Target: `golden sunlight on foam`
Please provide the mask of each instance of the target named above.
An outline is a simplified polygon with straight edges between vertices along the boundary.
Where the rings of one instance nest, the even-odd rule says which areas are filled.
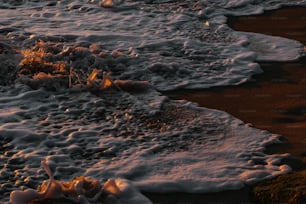
[[[43,72],[38,72],[40,73],[35,73],[32,78],[35,79],[39,79],[44,80],[52,78],[52,75],[48,73],[49,74],[47,74]]]
[[[117,50],[113,50],[111,53],[111,56],[116,57],[122,57],[127,56],[121,51]]]
[[[21,51],[23,58],[19,64],[19,69],[16,77],[19,82],[29,85],[31,88],[35,89],[43,87],[47,89],[55,90],[59,90],[63,88],[85,88],[94,93],[97,94],[102,91],[111,90],[138,90],[138,91],[148,86],[144,82],[140,82],[121,80],[114,82],[110,76],[110,72],[105,72],[101,67],[107,67],[110,65],[101,63],[97,64],[95,60],[99,61],[104,58],[106,63],[110,59],[115,60],[116,58],[127,57],[127,56],[123,51],[115,50],[107,53],[103,52],[103,54],[100,46],[95,44],[88,46],[90,47],[68,46],[59,42],[46,42],[39,40],[32,47]]]
[[[49,62],[45,59],[49,58],[53,54],[48,52],[45,49],[47,48],[48,44],[44,42],[40,41],[39,40],[33,49],[26,49],[21,51],[22,56],[23,54],[23,59],[19,62],[20,70],[19,74],[23,74],[43,72],[48,73],[66,73],[66,66],[64,62],[60,62],[52,63],[54,62]]]
[[[100,71],[96,69],[94,69],[88,77],[86,82],[86,86],[89,88],[95,87],[99,86],[97,84],[98,74],[102,71]]]
[[[102,81],[100,80],[98,76],[103,72],[100,70],[94,69],[90,75],[88,76],[86,84],[87,88],[91,89],[92,90],[102,90],[110,88],[115,86],[109,75],[109,73],[103,73],[103,77]]]
[[[113,179],[109,179],[104,185],[104,189],[110,193],[114,194],[115,195],[120,194],[121,192],[115,180]],[[120,186],[120,183],[119,184]]]
[[[90,75],[89,74],[88,80],[96,80],[97,78],[97,76],[99,72],[97,69],[94,69]]]
[[[211,26],[210,25],[209,21],[207,21],[203,24],[207,27]]]
[[[49,177],[49,180],[45,181],[41,184],[36,191],[32,189],[28,189],[24,191],[17,190],[13,191],[10,195],[10,200],[11,204],[40,204],[48,202],[49,203],[94,203],[101,204],[111,196],[119,195],[123,191],[119,190],[129,184],[125,184],[119,180],[115,179],[110,179],[102,186],[98,180],[93,180],[80,176],[70,181],[66,182],[55,180],[49,167],[45,161],[43,161],[42,164],[46,171]]]
[[[113,86],[113,82],[108,75],[109,74],[104,74],[103,76],[103,80],[101,84],[102,89],[108,88],[112,86]]]
[[[112,0],[102,0],[102,3],[101,1],[100,6],[107,7],[112,7],[114,5]]]
[[[23,58],[19,64],[19,70],[17,74],[17,78],[21,82],[27,84],[34,89],[42,87],[59,90],[61,87],[71,88],[75,86],[80,87],[85,87],[92,91],[100,91],[115,86],[108,73],[103,73],[103,70],[94,68],[88,62],[89,57],[97,58],[101,58],[100,53],[100,47],[97,45],[93,45],[89,48],[83,47],[66,47],[61,43],[44,42],[40,40],[32,47],[21,51]],[[116,50],[102,56],[103,58],[112,57],[110,58],[126,56],[123,52]],[[87,64],[87,67],[82,68],[81,60],[84,60],[84,64]],[[76,56],[77,58],[75,63]]]

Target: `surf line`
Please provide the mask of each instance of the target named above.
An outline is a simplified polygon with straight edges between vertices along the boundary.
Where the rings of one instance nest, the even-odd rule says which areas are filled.
[[[306,56],[292,62],[260,62],[263,73],[252,77],[250,81],[240,85],[234,86],[213,87],[213,88],[198,90],[180,90],[166,93],[170,98],[179,99],[183,99],[197,103],[201,106],[214,109],[225,111],[242,120],[247,123],[250,123],[257,128],[267,130],[282,135],[288,140],[288,144],[283,146],[280,145],[268,147],[266,151],[275,152],[288,152],[295,156],[306,159],[306,154],[304,132],[306,132]],[[251,32],[283,37],[299,41],[305,45],[306,43],[306,7],[287,7],[254,16],[228,16],[228,25],[236,31]]]

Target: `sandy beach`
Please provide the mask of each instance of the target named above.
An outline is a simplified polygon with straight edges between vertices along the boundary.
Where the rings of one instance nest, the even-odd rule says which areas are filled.
[[[299,160],[305,160],[306,156],[306,150],[305,146],[306,140],[305,134],[306,130],[306,56],[294,62],[278,63],[260,63],[263,73],[253,77],[251,81],[241,85],[228,87],[219,87],[202,90],[191,91],[185,90],[167,93],[167,95],[176,99],[184,99],[195,102],[204,107],[225,111],[247,123],[251,123],[256,128],[267,130],[270,132],[282,135],[286,143],[283,145],[272,146],[267,148],[267,152],[288,152]],[[267,12],[262,15],[255,16],[233,17],[229,17],[228,22],[233,29],[241,31],[254,32],[284,37],[300,41],[301,43],[306,44],[306,8],[292,7]],[[159,204],[169,203],[178,204],[188,203],[189,204],[212,203],[251,203],[255,202],[251,194],[252,187],[247,188],[241,190],[201,195],[179,194],[168,195],[152,194],[148,194],[154,203]],[[299,169],[306,166],[298,162],[290,162],[295,169]]]

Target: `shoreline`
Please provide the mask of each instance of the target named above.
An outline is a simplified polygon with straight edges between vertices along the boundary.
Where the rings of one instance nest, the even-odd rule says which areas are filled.
[[[184,141],[177,144],[175,136],[167,146],[174,147],[176,151],[176,145],[180,145],[178,148],[183,148],[184,153],[190,149],[193,150],[192,145],[194,144],[201,149],[202,141],[197,141],[203,130],[207,133],[206,136],[211,136],[206,138],[205,136],[203,143],[209,145],[212,143],[213,148],[208,148],[209,151],[206,151],[199,155],[203,155],[203,157],[210,156],[210,152],[215,152],[214,149],[221,153],[215,156],[208,157],[209,162],[203,162],[199,165],[192,165],[192,170],[195,169],[195,174],[189,175],[184,175],[188,171],[189,166],[178,170],[184,174],[179,174],[188,179],[191,176],[193,181],[197,182],[198,179],[202,177],[197,173],[203,171],[203,168],[208,167],[214,167],[215,165],[225,164],[223,167],[221,165],[220,168],[210,168],[210,173],[219,173],[219,170],[221,170],[222,174],[219,176],[223,177],[224,172],[230,172],[226,174],[226,179],[228,181],[231,180],[231,171],[226,171],[229,166],[230,169],[236,169],[237,161],[238,161],[238,172],[246,172],[246,175],[241,175],[243,178],[248,178],[248,170],[251,170],[252,173],[254,168],[260,171],[254,171],[256,177],[260,179],[265,177],[260,177],[258,175],[271,175],[271,173],[261,174],[261,165],[269,165],[272,162],[271,169],[274,172],[274,163],[272,160],[261,160],[262,145],[259,145],[258,149],[260,152],[257,154],[257,149],[243,148],[244,151],[241,154],[236,154],[234,153],[224,154],[221,150],[227,152],[228,149],[232,150],[236,148],[239,151],[240,149],[239,142],[242,137],[248,138],[248,141],[253,147],[254,141],[253,137],[247,137],[250,135],[254,135],[256,137],[256,133],[246,131],[246,133],[237,127],[237,131],[230,131],[233,136],[239,136],[239,137],[231,137],[232,135],[222,134],[221,141],[225,138],[226,142],[221,144],[222,149],[218,149],[219,144],[215,145],[215,141],[220,141],[219,133],[224,133],[224,131],[233,130],[231,128],[222,128],[223,125],[218,125],[220,123],[211,122],[209,121],[203,125],[196,124],[194,129],[193,125],[202,119],[205,121],[212,115],[212,118],[218,120],[218,114],[209,114],[206,117],[201,118],[202,114],[196,114],[196,110],[193,111],[184,111],[184,109],[176,108],[176,106],[173,109],[171,105],[169,113],[167,109],[168,106],[163,107],[162,111],[166,110],[165,112],[167,117],[164,119],[159,120],[159,117],[152,117],[147,118],[146,112],[142,112],[143,105],[141,104],[138,106],[138,101],[139,97],[142,97],[141,93],[140,96],[134,100],[134,96],[132,96],[131,101],[128,96],[122,100],[115,95],[115,97],[107,95],[101,99],[98,95],[97,98],[88,97],[88,92],[83,93],[69,94],[66,98],[66,94],[61,94],[61,92],[57,95],[48,92],[44,98],[35,97],[41,95],[45,91],[43,88],[34,93],[19,96],[24,90],[27,91],[32,89],[25,88],[24,86],[16,87],[12,92],[7,92],[10,87],[3,88],[4,99],[1,103],[5,112],[5,109],[12,111],[9,114],[3,114],[3,169],[2,181],[4,182],[2,186],[3,189],[0,188],[0,192],[4,192],[5,196],[8,195],[9,191],[14,190],[18,187],[20,190],[27,191],[28,187],[34,187],[37,184],[37,182],[45,178],[47,171],[50,183],[53,182],[53,176],[51,171],[46,163],[48,162],[50,164],[50,168],[54,170],[55,178],[66,180],[75,174],[85,172],[88,176],[102,177],[102,182],[105,180],[104,177],[108,177],[109,168],[105,169],[103,165],[108,164],[103,161],[101,162],[101,165],[95,161],[99,161],[100,158],[104,159],[105,156],[106,160],[111,159],[111,157],[117,157],[115,148],[115,151],[112,151],[109,157],[108,152],[105,154],[102,152],[110,146],[111,148],[113,145],[112,143],[109,146],[107,142],[108,137],[106,137],[106,146],[100,145],[99,148],[91,150],[91,146],[95,146],[96,143],[96,135],[104,135],[104,132],[109,138],[113,137],[113,132],[117,133],[116,136],[128,139],[126,142],[119,141],[122,140],[118,137],[118,142],[115,141],[114,145],[117,145],[119,147],[119,152],[121,155],[118,156],[120,161],[118,167],[123,166],[121,165],[121,155],[123,155],[122,161],[125,161],[126,156],[123,155],[126,152],[125,149],[129,148],[129,146],[139,147],[139,144],[142,145],[142,140],[139,140],[140,142],[129,143],[130,139],[134,138],[125,138],[135,132],[136,134],[140,133],[140,136],[146,136],[146,129],[143,131],[133,131],[135,129],[126,131],[129,127],[111,129],[109,134],[108,122],[120,125],[121,121],[117,122],[117,116],[121,117],[123,111],[125,117],[123,123],[131,127],[140,124],[140,127],[150,128],[153,127],[152,131],[150,129],[149,134],[152,132],[153,133],[153,140],[156,126],[156,130],[160,129],[161,131],[165,129],[163,127],[167,128],[172,133],[172,126],[173,126],[174,133],[178,132],[180,134],[180,131],[176,131],[181,129],[174,126],[187,125],[187,128],[189,125],[197,133],[194,138],[188,137],[188,133],[185,134],[187,135],[187,141],[190,140],[192,143],[188,144],[187,149]],[[303,136],[304,129],[306,129],[306,74],[304,73],[306,71],[306,48],[305,48],[305,56],[303,58],[288,63],[273,63],[273,62],[261,63],[264,73],[253,76],[252,80],[246,83],[237,86],[222,86],[201,90],[180,90],[181,91],[165,92],[160,94],[160,97],[168,96],[175,99],[187,99],[188,101],[197,102],[201,106],[225,111],[246,123],[252,123],[258,129],[267,130],[273,133],[278,133],[283,135],[286,142],[284,145],[269,145],[264,153],[272,154],[277,152],[289,152],[295,156],[295,158],[291,157],[289,159],[285,159],[279,163],[292,164],[294,168],[292,169],[297,170],[301,168],[305,168],[305,171],[302,171],[306,173],[306,164],[303,164],[301,161],[304,159],[306,163],[306,151],[304,147],[306,142],[306,137]],[[179,190],[173,193],[161,193],[164,190],[154,187],[160,193],[141,192],[156,204],[203,204],[241,203],[248,204],[248,203],[259,203],[255,201],[256,198],[267,198],[263,196],[255,197],[254,192],[254,184],[252,183],[245,184],[246,186],[237,190],[219,190],[224,188],[223,183],[219,188],[210,188],[210,183],[201,186],[210,191],[214,189],[217,189],[217,192],[211,192],[211,193],[184,193],[179,191]],[[38,73],[41,68],[55,67],[54,63],[59,62],[61,65],[56,66],[56,68],[61,69],[65,76],[69,76],[69,86],[71,89],[73,77],[74,77],[73,61],[77,66],[80,63],[87,65],[90,72],[92,63],[87,62],[87,57],[88,59],[92,57],[91,54],[86,55],[86,60],[84,59],[84,62],[81,60],[74,60],[75,56],[83,53],[74,53],[74,48],[81,52],[91,45],[91,40],[87,43],[86,38],[84,42],[80,36],[81,44],[84,43],[87,46],[73,47],[70,54],[70,48],[68,52],[69,57],[65,57],[67,53],[60,50],[65,50],[66,42],[58,41],[58,51],[53,51],[53,48],[57,48],[57,43],[53,46],[53,40],[51,38],[50,43],[46,40],[46,47],[36,47],[27,49],[22,53],[27,53],[25,51],[39,53],[42,52],[42,55],[49,55],[49,51],[42,51],[44,49],[52,49],[52,54],[50,54],[50,62],[46,60],[46,63],[42,57],[36,57],[36,54],[29,57],[30,64],[34,66],[36,77],[40,78]],[[153,174],[155,170],[160,171],[158,168],[161,168],[161,172],[170,175],[170,178],[166,177],[171,180],[171,175],[169,173],[174,173],[175,176],[176,169],[174,171],[163,171],[162,166],[166,165],[166,167],[172,163],[164,162],[164,159],[160,162],[160,158],[163,158],[163,152],[157,156],[157,163],[154,161],[148,163],[148,164],[142,165],[143,161],[147,160],[146,155],[140,154],[134,166],[133,158],[126,160],[123,164],[127,164],[128,173],[124,172],[121,174],[127,178],[133,180],[134,177],[136,180],[141,179],[142,175],[146,176],[146,168],[150,169],[150,165],[157,164],[157,168],[153,169]],[[292,13],[299,13],[295,9],[299,10],[300,8],[295,8],[286,14],[277,14],[282,17],[276,17],[274,15],[277,11],[270,11],[257,17],[245,16],[245,17],[229,17],[228,24],[232,25],[233,27],[245,23],[244,26],[248,28],[257,23],[266,25],[264,21],[268,20],[260,20],[260,16],[268,16],[270,12],[274,21],[269,24],[271,29],[275,23],[275,19],[291,26],[290,20],[287,19],[286,15],[291,15]],[[32,169],[31,162],[25,161],[23,157],[20,159],[15,157],[18,157],[19,151],[30,152],[31,153],[32,147],[41,142],[38,153],[43,153],[35,155],[32,160],[38,161],[37,166],[35,163]],[[189,164],[189,161],[193,164],[193,158],[196,158],[197,154],[187,154],[187,161],[184,157],[182,161],[180,161],[180,153],[173,162],[173,164],[179,167],[180,164]],[[218,164],[216,164],[216,158],[230,158],[232,155],[236,155],[238,158],[243,157],[242,162],[240,166],[240,160],[234,160],[233,163],[218,161]],[[78,138],[78,129],[73,126],[84,126],[85,134],[86,130],[92,131],[87,134],[88,138]],[[111,50],[105,51],[107,56],[111,56],[110,59],[106,58],[104,59],[96,58],[102,62],[111,60],[105,64],[106,68],[108,65],[118,62],[111,59],[116,56],[113,56]],[[303,22],[299,23],[293,28],[298,30],[306,28],[306,16],[304,21],[304,17],[299,20]],[[42,163],[46,170],[42,172],[41,169],[38,169],[40,165],[39,161],[42,156],[45,156],[45,152],[50,156]],[[84,87],[87,79],[87,82],[91,80],[91,78],[96,78],[96,77],[90,77],[91,75],[96,75],[96,73],[92,74],[86,78],[86,75],[82,82],[75,73],[77,83],[84,83]],[[155,94],[149,95],[148,101],[147,98],[145,97],[144,103],[150,103],[151,106],[151,98],[155,99]],[[80,192],[79,186],[74,186],[75,193],[73,191],[72,194],[78,195],[83,193]],[[31,46],[32,41],[21,41],[24,47]],[[50,203],[65,203],[65,199],[50,201]],[[136,119],[130,120],[129,112],[132,112],[133,115],[135,111]],[[306,38],[292,30],[293,35],[300,36],[306,43]],[[160,23],[164,22],[169,19],[168,14],[165,15],[166,18],[161,18]],[[77,117],[74,116],[84,109],[86,113]],[[68,166],[61,169],[53,169],[66,164],[68,160]],[[98,51],[103,50],[102,54],[106,48],[97,47],[95,55]],[[96,111],[96,106],[102,106],[103,111]],[[46,130],[34,131],[40,128],[40,126],[47,127]],[[227,141],[235,141],[235,145],[227,145]],[[71,59],[70,62],[63,61],[63,63],[57,59]],[[131,15],[137,22],[138,13]],[[39,138],[39,140],[35,139],[32,141],[32,137],[40,136],[42,132],[42,137]],[[74,155],[74,150],[78,151],[81,148],[82,151],[79,154]],[[243,165],[250,155],[249,165]],[[183,119],[182,121],[172,123],[172,121],[177,119],[174,118]],[[72,143],[76,142],[77,146],[69,147],[71,141]],[[68,137],[65,146],[61,140]],[[45,120],[45,115],[49,116],[49,113],[56,112]],[[36,100],[37,99],[37,105],[35,104],[26,105]],[[134,152],[129,150],[127,153],[129,157]],[[37,44],[44,44],[44,42],[40,40],[37,40]],[[67,102],[66,99],[72,96],[73,100]],[[60,130],[68,128],[69,132],[63,132]],[[146,146],[144,148],[139,148],[146,154]],[[22,35],[22,31],[19,32],[19,29],[16,29],[16,33]],[[255,187],[257,187],[266,182],[259,182]],[[159,17],[159,15],[149,15],[151,20],[151,17]],[[73,169],[70,168],[71,164],[78,167]],[[69,32],[73,32],[76,28],[68,29]],[[192,120],[199,115],[200,118],[198,120]],[[254,17],[254,23],[248,23]],[[17,108],[17,113],[15,109],[16,106],[20,106],[20,110]],[[109,166],[111,171],[113,166],[115,169],[116,165]],[[48,135],[54,136],[51,138],[51,144]],[[98,142],[105,143],[103,138]],[[305,17],[306,8],[302,12]],[[156,142],[159,142],[159,144],[164,144],[162,140]],[[72,184],[79,179],[74,179],[71,183]],[[233,121],[238,125],[240,124],[239,121]],[[261,144],[262,141],[256,140],[258,144]],[[28,148],[26,143],[30,141],[29,148]],[[82,168],[85,161],[85,171]],[[43,187],[37,187],[43,192]],[[26,130],[29,128],[30,133],[22,130]],[[291,173],[287,174],[292,180]],[[289,32],[284,28],[282,32]],[[111,45],[112,48],[113,43],[112,41],[108,43]],[[87,180],[81,176],[81,179],[78,180]],[[130,111],[130,104],[132,104],[132,110]],[[3,52],[5,54],[8,52],[4,49]],[[77,105],[81,103],[82,106],[81,108]],[[278,33],[282,29],[276,29]],[[17,66],[17,64],[12,65],[13,68]],[[62,149],[59,151],[56,149],[58,147]],[[87,162],[86,159],[91,159],[90,162]],[[54,185],[60,185],[60,181]],[[155,100],[153,100],[152,104],[155,105]],[[32,21],[29,21],[29,25],[32,24]],[[181,46],[174,46],[174,49]],[[152,50],[155,57],[155,50]],[[43,75],[46,72],[42,69]],[[110,115],[110,118],[103,116]],[[8,123],[13,122],[5,126],[8,120]],[[10,129],[17,129],[11,132]],[[69,158],[66,159],[66,152]],[[55,194],[58,194],[55,187]],[[9,63],[11,58],[11,54],[9,57]],[[56,59],[53,59],[53,55],[55,55]],[[34,28],[36,23],[33,21]],[[147,120],[143,123],[142,119]],[[189,32],[189,23],[187,31]],[[202,62],[202,68],[205,68]],[[91,127],[92,122],[95,124]],[[71,20],[75,20],[75,18],[71,18]],[[304,35],[306,35],[306,31],[304,31]],[[113,67],[115,71],[117,67]],[[14,101],[17,97],[18,101]],[[39,122],[38,126],[35,122]],[[161,123],[161,126],[163,129],[159,128]],[[306,184],[306,180],[302,180]],[[170,182],[170,190],[171,190],[171,182]],[[19,190],[16,189],[18,195]],[[178,18],[179,22],[182,19]],[[155,24],[152,24],[154,29]],[[300,24],[305,27],[300,27]],[[125,62],[122,66],[125,67]],[[68,72],[69,67],[72,67]],[[151,143],[148,143],[151,148]],[[131,163],[131,166],[128,165],[128,163]],[[306,174],[303,178],[306,179]],[[34,175],[33,180],[31,175]],[[184,185],[184,182],[181,183],[181,185]],[[47,188],[53,185],[48,185]],[[100,185],[97,185],[100,190]],[[48,20],[46,22],[53,22]],[[296,19],[291,20],[295,22]],[[47,35],[45,39],[49,38]],[[71,43],[67,41],[68,45]],[[93,53],[94,51],[90,51],[90,53]],[[118,63],[122,61],[119,59]],[[21,62],[19,66],[23,65]],[[218,138],[214,137],[216,134]],[[92,169],[90,165],[93,164]],[[91,184],[89,180],[87,183]],[[44,194],[47,196],[48,192]],[[80,72],[83,70],[81,67]],[[138,123],[139,119],[142,120]],[[165,185],[166,188],[169,184]],[[101,197],[100,193],[97,194]],[[27,9],[27,7],[21,9]],[[57,8],[55,8],[57,14]],[[46,13],[42,12],[42,15]],[[244,22],[243,18],[246,18]],[[181,55],[178,55],[179,59]],[[125,87],[121,88],[125,90]],[[22,135],[25,132],[25,136]],[[192,189],[194,186],[190,186]],[[87,190],[87,186],[84,192]],[[66,114],[67,111],[70,113]],[[233,175],[237,174],[234,172]],[[162,12],[161,15],[164,16]],[[93,17],[98,17],[95,15]],[[260,30],[260,28],[255,29]],[[42,78],[47,78],[44,76]],[[170,149],[170,154],[171,154],[171,149]],[[169,151],[166,152],[167,155]],[[57,157],[59,155],[59,160]],[[37,177],[35,174],[37,172]],[[107,80],[108,78],[104,77]],[[44,183],[41,186],[44,186]],[[91,143],[93,141],[93,145]]]
[[[269,132],[282,135],[287,142],[280,145],[272,145],[267,148],[267,153],[283,153],[287,152],[295,157],[283,162],[291,164],[293,170],[297,170],[306,168],[306,148],[305,149],[306,140],[303,132],[306,132],[306,55],[298,60],[291,62],[280,63],[278,62],[270,62],[260,63],[263,73],[253,76],[250,81],[240,85],[232,86],[217,87],[201,90],[182,90],[163,93],[173,99],[183,99],[197,103],[203,107],[221,110],[226,112],[238,118],[247,123],[251,123],[258,129],[268,130]],[[228,25],[232,28],[238,31],[254,32],[284,37],[300,41],[301,43],[306,44],[306,30],[302,27],[306,25],[306,7],[285,7],[258,15],[237,17],[234,16],[228,17]],[[216,203],[256,203],[252,191],[254,186],[248,186],[239,190],[226,191],[214,193],[200,194],[175,193],[171,194],[143,193],[155,204],[198,204],[207,203],[211,204]]]
[[[297,60],[290,62],[265,62],[259,63],[264,73],[253,76],[250,81],[236,86],[223,86],[200,90],[181,90],[164,93],[168,96],[175,99],[183,99],[197,103],[203,107],[221,110],[226,112],[238,118],[247,123],[250,123],[259,129],[267,130],[272,133],[283,135],[288,140],[289,144],[287,148],[278,150],[282,152],[287,151],[295,156],[306,157],[306,151],[304,147],[306,141],[303,132],[306,132],[306,55]],[[306,29],[302,27],[306,25],[306,8],[297,8],[288,7],[273,11],[257,16],[229,17],[228,23],[234,30],[255,32],[255,30],[259,33],[269,33],[275,36],[285,36],[292,33],[297,37],[293,40],[297,40],[306,44]],[[286,26],[291,24],[286,21],[295,20],[298,16],[304,19],[303,21],[296,20],[293,32],[286,31]],[[288,23],[281,24],[282,28],[274,30],[275,21],[277,18]],[[304,29],[304,32],[297,31]],[[252,23],[252,27],[248,26]],[[239,108],[236,107],[239,103]]]

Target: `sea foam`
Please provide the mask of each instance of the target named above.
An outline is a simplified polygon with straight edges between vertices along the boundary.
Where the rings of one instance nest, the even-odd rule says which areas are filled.
[[[181,191],[193,193],[207,192],[241,188],[245,185],[283,173],[290,171],[290,167],[281,163],[281,159],[289,155],[268,155],[263,153],[266,145],[277,142],[279,136],[263,131],[252,128],[224,112],[202,108],[185,101],[171,101],[153,90],[147,89],[145,95],[141,92],[131,92],[119,91],[96,96],[86,91],[74,92],[49,92],[42,89],[28,91],[26,98],[22,92],[18,95],[11,96],[10,91],[2,92],[3,100],[0,104],[1,108],[7,110],[7,114],[1,114],[1,121],[0,134],[3,142],[1,180],[1,193],[7,195],[12,190],[24,186],[36,188],[40,181],[46,179],[39,162],[45,159],[52,170],[56,179],[69,180],[81,175],[104,181],[110,178],[123,178],[128,179],[141,190],[155,192],[176,192]]]
[[[65,0],[61,1],[2,1],[0,3],[0,52],[1,62],[0,125],[0,185],[1,202],[8,202],[10,193],[18,190],[35,189],[48,178],[40,164],[44,159],[58,181],[68,181],[80,176],[89,177],[103,183],[112,178],[129,179],[128,183],[143,191],[158,192],[179,192],[200,193],[236,189],[290,171],[290,167],[280,162],[287,154],[264,154],[266,145],[279,142],[279,136],[249,126],[225,112],[203,108],[189,102],[171,100],[159,92],[183,88],[188,89],[240,84],[250,79],[252,75],[262,72],[257,62],[277,59],[294,60],[302,54],[303,46],[297,42],[259,34],[236,32],[226,25],[227,15],[242,15],[257,14],[286,5],[306,5],[306,1],[258,1],[242,0],[212,1],[208,0],[198,1],[119,1],[110,7],[99,6],[100,1]],[[91,75],[95,69],[106,74],[118,87],[110,90],[89,90],[87,82],[100,84],[101,75]],[[63,77],[64,83],[57,83]],[[267,41],[270,46],[265,50]]]

